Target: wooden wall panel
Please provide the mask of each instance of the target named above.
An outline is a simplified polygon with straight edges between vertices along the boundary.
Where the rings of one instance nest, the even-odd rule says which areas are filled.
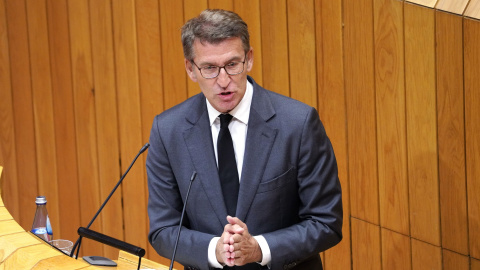
[[[480,166],[480,137],[477,135],[480,134],[480,107],[477,105],[480,104],[480,83],[478,79],[480,72],[480,50],[477,48],[480,41],[480,22],[468,19],[464,21],[464,38],[465,84],[465,122],[466,144],[466,163],[468,207],[469,236],[470,250],[471,256],[480,260],[480,199],[478,195],[480,192]]]
[[[442,253],[443,259],[443,269],[447,269],[466,270],[470,269],[469,257],[447,250],[448,249],[443,249]]]
[[[441,248],[437,246],[432,245],[428,243],[414,239],[411,240],[412,258],[412,270],[421,269],[442,269],[442,255]]]
[[[291,68],[289,69],[290,83],[290,96],[295,99],[299,100],[313,107],[317,107],[316,80],[315,45],[315,32],[314,5],[313,0],[302,1],[288,0],[287,5],[288,28],[289,34],[288,40],[289,52],[289,64]]]
[[[480,0],[345,0],[339,1],[317,0],[297,1],[271,0],[131,1],[91,0],[0,0],[0,166],[4,166],[2,195],[8,208],[25,229],[30,229],[35,209],[34,197],[46,190],[55,236],[75,240],[77,226],[86,226],[143,144],[148,141],[153,117],[201,91],[186,75],[179,31],[184,22],[208,7],[233,9],[248,22],[255,52],[254,79],[266,88],[303,101],[317,108],[335,150],[343,193],[344,216],[343,241],[335,247],[321,254],[325,269],[480,269],[480,203],[478,198],[480,171],[479,111],[480,7]],[[92,228],[147,249],[147,257],[168,264],[169,260],[159,257],[147,241],[148,226],[145,158],[143,154]],[[85,239],[82,248],[90,254],[117,258],[118,250]]]
[[[350,209],[348,171],[348,164],[346,138],[347,133],[345,128],[346,116],[343,63],[342,59],[343,55],[342,20],[342,1],[315,0],[315,14],[317,77],[318,112],[334,148],[339,172],[339,177],[342,188],[342,195],[344,215],[343,224],[343,239],[340,244],[325,252],[324,265],[324,269],[351,269],[351,254],[350,250],[351,238],[349,233],[350,229]]]
[[[343,5],[350,8],[344,10],[344,49],[345,87],[347,111],[348,143],[350,194],[352,216],[356,217],[375,224],[379,224],[378,189],[376,145],[376,122],[374,65],[373,44],[374,39],[373,26],[373,1],[365,0],[344,0]]]
[[[184,23],[183,12],[184,7],[182,1],[178,1],[160,0],[160,15],[162,55],[163,60],[162,67],[164,81],[164,109],[167,109],[183,101],[187,98],[187,88],[186,90],[187,77],[184,65],[184,60],[180,36],[181,32],[180,31],[181,27]]]
[[[89,10],[91,30],[91,52],[93,72],[93,81],[92,92],[95,102],[95,109],[96,127],[97,133],[96,137],[98,162],[98,176],[101,180],[99,185],[100,199],[97,210],[116,184],[120,177],[120,165],[118,161],[120,158],[119,147],[118,122],[116,84],[115,80],[116,74],[114,54],[113,28],[111,5],[111,1],[90,1],[88,6]],[[124,229],[118,226],[119,222],[123,223],[122,217],[123,213],[120,190],[108,201],[108,206],[102,212],[102,232],[118,239],[124,240]],[[104,245],[104,255],[110,257],[115,255],[116,250]]]
[[[392,231],[388,229],[381,228],[382,254],[382,269],[412,269],[411,260],[412,262],[411,253],[411,243],[410,237]]]
[[[480,269],[480,260],[474,259],[475,258],[470,258],[470,269],[472,270],[476,270]]]
[[[381,260],[381,252],[380,227],[376,225],[354,218],[351,219],[352,237],[352,268],[358,270],[369,270],[382,269]]]
[[[4,199],[10,202],[9,209],[12,214],[18,221],[20,211],[19,207],[18,192],[18,187],[17,168],[15,147],[16,143],[15,137],[12,92],[9,51],[6,14],[6,4],[4,0],[0,1],[0,166],[9,168],[10,171],[7,172],[7,176],[10,180],[4,184],[0,179],[0,185],[3,183],[4,187],[0,186],[0,191],[8,197]]]
[[[112,16],[113,20],[115,61],[116,72],[118,111],[118,115],[119,119],[121,168],[124,173],[129,167],[131,162],[143,145],[141,123],[140,92],[138,74],[138,54],[136,40],[137,35],[135,27],[135,6],[134,1],[112,1]],[[144,168],[135,165],[130,171],[128,177],[122,184],[123,205],[125,233],[125,241],[134,245],[146,248],[148,243],[146,238],[139,238],[138,235],[147,235],[148,222],[146,201],[147,193],[147,187]]]
[[[440,246],[439,205],[437,150],[435,75],[435,58],[434,11],[410,4],[405,4],[405,60],[406,68],[405,72],[406,86],[406,105],[408,164],[411,233],[412,237]]]
[[[274,1],[270,2],[264,1],[260,1],[261,15],[261,25],[262,29],[261,33],[262,45],[262,57],[263,69],[262,71],[264,84],[263,87],[281,94],[289,96],[290,92],[289,67],[288,41],[287,20],[287,10],[285,1]]]
[[[73,99],[72,76],[70,50],[70,39],[68,25],[68,12],[67,1],[62,0],[54,3],[50,1],[47,2],[49,49],[51,64],[51,87],[53,98],[53,106],[55,133],[55,143],[57,167],[58,187],[58,201],[66,202],[71,201],[78,202],[79,200],[77,189],[70,188],[73,186],[78,187],[78,179],[76,150],[75,137],[75,119]],[[77,233],[71,229],[79,226],[80,222],[80,205],[63,203],[65,204],[59,204],[59,222],[61,226],[54,232],[56,238],[71,239],[76,239]]]
[[[436,16],[436,26],[437,94],[438,143],[440,194],[442,245],[446,248],[464,254],[468,254],[468,229],[466,193],[465,160],[464,106],[463,63],[462,18],[448,13],[437,11]]]
[[[7,194],[4,198],[9,208],[11,203],[7,201],[8,197],[17,197],[18,203],[18,208],[23,210],[16,213],[12,212],[13,217],[21,219],[18,222],[25,228],[30,229],[35,211],[34,199],[38,195],[36,152],[34,120],[30,68],[29,45],[27,21],[26,4],[24,0],[6,0],[6,4],[10,62],[11,80],[11,90],[13,101],[13,114],[16,144],[15,147],[16,155],[18,187],[19,194]],[[6,171],[16,169],[7,167],[3,169]]]
[[[375,34],[375,75],[377,118],[378,169],[380,201],[379,201],[381,226],[406,235],[409,235],[407,160],[406,146],[405,93],[404,49],[403,42],[404,38],[403,17],[403,3],[397,1],[383,0],[375,0],[374,4]]]
[[[139,86],[141,98],[142,130],[142,142],[149,142],[150,131],[154,116],[163,110],[163,88],[161,42],[159,5],[158,1],[141,0],[135,2],[135,12],[137,34]]]
[[[92,49],[90,35],[90,19],[88,2],[81,0],[68,1],[68,7],[70,38],[73,88],[74,98],[75,117],[76,137],[78,170],[78,175],[79,183],[78,190],[81,204],[80,211],[80,225],[86,227],[101,204],[100,197],[100,189],[101,183],[98,172],[99,168],[97,137],[97,122],[95,104],[95,91],[93,79],[92,60]],[[90,240],[83,240],[82,245],[83,251],[88,250],[90,254],[102,254],[103,250],[102,245]],[[90,228],[96,231],[101,231],[102,226],[103,216],[99,216]],[[74,227],[70,229],[76,230],[78,228]]]
[[[184,22],[188,21],[188,20],[197,16],[204,10],[207,9],[208,5],[208,0],[184,0]],[[189,97],[201,92],[200,88],[197,83],[193,82],[187,75],[187,81],[188,95]],[[180,33],[179,35],[178,33],[176,38],[180,40],[181,42]],[[183,55],[183,49],[182,51],[182,57]]]
[[[234,9],[234,5],[233,0],[208,0],[208,8],[211,9],[221,9],[232,10]]]
[[[36,160],[38,168],[38,190],[39,194],[47,196],[47,200],[54,202],[59,202],[58,191],[57,166],[56,155],[54,118],[50,61],[46,7],[46,1],[37,1],[27,0],[26,7],[28,16],[27,20],[29,39],[29,49],[31,60],[32,92],[35,130],[35,139],[37,150]],[[52,227],[60,228],[59,211],[59,204],[54,203],[49,205],[49,214]]]
[[[263,85],[262,64],[262,45],[260,19],[260,0],[246,0],[242,1],[234,1],[234,11],[247,23],[249,31],[250,37],[250,45],[254,50],[254,64],[252,69],[249,75],[253,77],[258,84]]]

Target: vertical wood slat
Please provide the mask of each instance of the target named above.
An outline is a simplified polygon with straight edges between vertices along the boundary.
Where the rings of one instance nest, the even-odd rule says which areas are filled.
[[[218,9],[233,10],[234,6],[233,0],[208,0],[208,8],[211,9]]]
[[[478,74],[480,74],[480,52],[477,45],[480,44],[480,23],[474,20],[464,19],[464,44],[465,78],[465,122],[466,144],[466,161],[468,208],[469,236],[470,250],[471,256],[480,260],[480,199],[478,195],[480,192],[480,160],[480,138],[478,134],[480,134],[480,107],[477,105],[480,104],[480,93],[479,95],[480,84]]]
[[[437,156],[435,74],[435,58],[434,11],[410,4],[405,4],[405,60],[406,64],[405,77],[406,82],[407,130],[408,167],[410,207],[410,224],[412,237],[422,240],[435,245],[440,245],[438,173]]]
[[[71,201],[78,202],[79,200],[78,190],[71,186],[78,187],[78,180],[75,138],[75,120],[73,101],[72,76],[70,50],[70,42],[68,24],[68,17],[67,2],[64,0],[54,2],[47,1],[49,49],[51,62],[52,76],[52,86],[54,118],[55,134],[55,142],[58,183],[58,201],[54,203],[59,204],[59,223],[61,226],[55,230],[54,234],[56,238],[69,239],[76,239],[77,233],[71,229],[80,226],[80,206],[76,204],[58,203]]]
[[[375,99],[374,65],[373,44],[373,2],[369,0],[344,0],[342,5],[350,7],[344,10],[344,51],[345,85],[347,112],[347,119],[349,171],[351,210],[352,216],[379,225],[378,191],[376,146]]]
[[[414,239],[411,240],[412,258],[412,269],[442,269],[442,252],[440,247],[432,245],[428,243]]]
[[[140,94],[138,74],[138,53],[136,41],[137,36],[135,26],[135,8],[134,1],[112,1],[112,9],[115,64],[116,70],[117,93],[120,140],[121,164],[122,173],[126,171],[135,156],[143,145],[141,123]],[[146,248],[148,243],[145,237],[138,237],[138,235],[148,235],[147,228],[148,224],[146,200],[146,194],[145,168],[138,166],[133,166],[130,171],[128,176],[122,184],[122,190],[124,221],[124,229],[125,241],[134,245]]]
[[[288,41],[289,62],[290,68],[289,72],[290,80],[290,97],[301,101],[313,107],[317,107],[316,80],[315,45],[314,5],[313,0],[299,2],[294,0],[287,0],[288,32],[289,30]]]
[[[17,158],[16,163],[20,165],[17,169],[18,189],[20,193],[11,196],[18,196],[18,208],[22,209],[19,213],[20,218],[19,223],[25,228],[30,229],[35,211],[34,198],[38,196],[37,171],[34,119],[32,89],[30,69],[29,44],[27,20],[26,8],[26,4],[24,0],[6,0],[6,4],[8,32],[11,79],[11,90],[13,102],[13,115],[15,131],[15,138],[16,142],[15,149]],[[4,168],[5,172],[15,168]],[[7,201],[5,205],[10,205]]]
[[[91,27],[91,50],[93,77],[92,93],[94,100],[95,117],[96,121],[95,123],[97,132],[96,139],[98,162],[98,176],[100,180],[99,186],[100,202],[94,209],[98,209],[105,200],[119,179],[121,173],[119,161],[120,160],[118,126],[117,100],[115,76],[116,76],[115,67],[113,36],[113,27],[111,5],[111,1],[90,1],[88,6],[89,20]],[[108,203],[108,207],[103,208],[101,216],[102,218],[102,232],[118,239],[124,240],[124,233],[123,222],[123,213],[121,197],[121,190],[117,190],[115,195],[111,197]],[[103,245],[104,256],[114,258],[118,255],[118,251],[106,245]]]
[[[381,235],[382,247],[382,269],[412,269],[411,262],[411,256],[410,239],[408,236],[397,233],[387,229],[381,229],[382,237]]]
[[[182,1],[178,1],[160,0],[160,19],[162,47],[162,55],[163,61],[162,66],[164,82],[164,109],[167,109],[183,101],[187,98],[187,87],[186,89],[187,77],[183,60],[184,59],[180,36],[180,29],[184,22],[183,16],[179,16],[179,14],[183,14],[183,5]]]
[[[287,96],[290,95],[289,79],[288,44],[287,16],[286,1],[274,1],[270,2],[264,1],[260,2],[261,15],[262,63],[264,63],[262,73],[265,88]]]
[[[160,13],[158,1],[136,1],[135,3],[137,26],[137,36],[139,64],[139,71],[142,117],[142,137],[144,142],[149,142],[151,124],[152,124],[154,116],[163,111],[164,105],[164,97],[162,70],[162,64],[160,22]],[[166,262],[161,260],[164,259],[159,256],[148,242],[146,248],[148,257],[152,260]],[[141,164],[144,164],[144,156]],[[146,201],[148,204],[148,195]]]
[[[469,257],[445,249],[442,250],[443,264],[443,269],[450,269],[465,270],[469,270],[470,268]],[[474,269],[476,268],[472,268],[470,269]]]
[[[470,269],[472,270],[476,270],[480,269],[480,260],[474,259],[475,258],[470,258]]]
[[[204,10],[207,9],[208,5],[208,0],[184,0],[184,22],[185,24],[188,20],[197,16]],[[187,76],[186,75],[187,81],[188,96],[190,97],[196,94],[201,92],[201,91],[197,83],[194,82]],[[180,35],[181,34],[177,34],[177,39],[181,40]],[[182,56],[183,54],[183,48],[182,50]]]
[[[160,28],[159,5],[158,1],[140,0],[135,2],[137,33],[138,59],[139,73],[139,85],[141,97],[142,113],[142,137],[144,142],[148,142],[150,134],[150,129],[155,115],[163,111],[163,89],[161,44],[160,33]]]
[[[35,139],[37,150],[36,160],[38,168],[38,179],[39,195],[45,195],[50,202],[59,202],[58,191],[57,166],[56,156],[54,119],[51,75],[46,6],[46,1],[41,0],[37,1],[28,0],[26,5],[28,18],[29,49],[31,60],[31,67],[32,85],[35,131]],[[59,203],[50,203],[48,209],[52,228],[60,228],[59,213]]]
[[[406,145],[405,92],[404,78],[405,74],[404,68],[403,3],[398,1],[382,0],[375,0],[374,4],[375,22],[375,72],[376,90],[377,124],[378,166],[380,198],[380,215],[382,227],[407,235],[409,234],[407,161]]]
[[[436,11],[436,33],[437,101],[438,137],[438,150],[439,172],[442,246],[453,251],[468,255],[468,229],[466,191],[465,164],[464,102],[463,83],[463,63],[462,18],[453,14]]]
[[[343,239],[338,245],[331,249],[325,251],[324,266],[325,269],[350,269],[352,262],[350,248],[351,244],[350,229],[350,194],[348,176],[348,165],[345,124],[346,122],[346,109],[345,102],[343,62],[342,15],[342,1],[315,0],[315,9],[316,49],[317,73],[318,112],[333,146],[337,160],[338,172],[342,188],[343,218]]]
[[[381,252],[380,227],[376,225],[354,218],[351,219],[352,230],[352,263],[353,261],[352,269],[361,270],[369,270],[382,269],[381,260]]]
[[[243,1],[234,1],[234,11],[247,23],[250,37],[250,45],[254,50],[254,64],[250,74],[255,80],[257,84],[263,85],[262,64],[262,41],[261,37],[260,16],[260,0],[245,0]]]
[[[97,126],[94,89],[91,48],[90,29],[89,3],[82,0],[72,0],[68,2],[68,7],[71,53],[72,74],[74,98],[76,137],[76,142],[78,151],[77,155],[79,184],[78,189],[81,204],[80,213],[80,217],[81,225],[86,227],[94,215],[100,204],[100,182],[98,171]],[[103,249],[101,244],[93,241],[84,240],[82,243],[82,249],[90,254],[103,254]],[[96,231],[101,231],[103,219],[100,215],[95,221],[90,228]]]
[[[0,0],[0,5],[0,167],[7,167],[10,170],[6,173],[9,181],[2,181],[1,178],[2,169],[0,168],[0,190],[3,199],[8,202],[8,208],[11,214],[18,220],[20,213],[18,195],[18,187],[17,168],[15,146],[16,144],[13,114],[12,90],[9,51],[6,12],[6,4],[4,0]]]
[[[164,90],[163,88],[161,42],[159,1],[135,1],[137,32],[138,59],[140,98],[142,121],[141,119],[142,133],[142,142],[149,142],[150,131],[154,116],[163,111],[164,106]],[[158,261],[163,260],[147,242],[147,247],[143,247],[147,250],[147,255],[151,260]],[[145,156],[142,156],[142,160],[139,159],[137,167],[144,163]],[[148,203],[148,196],[145,196],[145,203]]]

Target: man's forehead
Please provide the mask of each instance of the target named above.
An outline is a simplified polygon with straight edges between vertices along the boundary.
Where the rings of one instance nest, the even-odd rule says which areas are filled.
[[[207,42],[202,42],[199,40],[195,40],[193,47],[195,62],[209,62],[207,63],[216,62],[229,61],[243,58],[244,53],[242,44],[240,38],[231,38],[215,44]]]

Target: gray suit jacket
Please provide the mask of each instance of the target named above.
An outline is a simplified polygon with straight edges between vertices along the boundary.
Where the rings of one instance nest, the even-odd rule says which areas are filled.
[[[300,102],[264,89],[248,77],[254,88],[246,141],[245,154],[236,213],[238,218],[246,223],[251,234],[264,236],[271,250],[271,269],[322,269],[319,253],[337,244],[342,239],[342,212],[341,191],[333,149],[315,109]],[[215,157],[205,98],[201,93],[155,117],[150,138],[150,146],[146,163],[147,168],[149,193],[148,210],[150,221],[149,241],[160,255],[171,258],[183,205],[192,173],[196,170],[197,174],[190,193],[176,257],[176,261],[191,269],[208,269],[207,250],[212,237],[221,235],[226,224],[227,213],[222,194]],[[258,269],[258,263],[235,269]]]

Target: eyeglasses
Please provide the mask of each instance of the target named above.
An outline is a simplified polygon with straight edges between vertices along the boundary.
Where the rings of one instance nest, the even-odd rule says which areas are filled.
[[[244,65],[247,59],[245,53],[245,57],[244,61],[233,61],[223,66],[218,66],[210,65],[202,67],[198,67],[193,60],[191,62],[197,67],[201,74],[205,79],[211,79],[216,78],[219,74],[221,69],[223,68],[229,76],[230,75],[237,75],[243,72],[244,70]]]

